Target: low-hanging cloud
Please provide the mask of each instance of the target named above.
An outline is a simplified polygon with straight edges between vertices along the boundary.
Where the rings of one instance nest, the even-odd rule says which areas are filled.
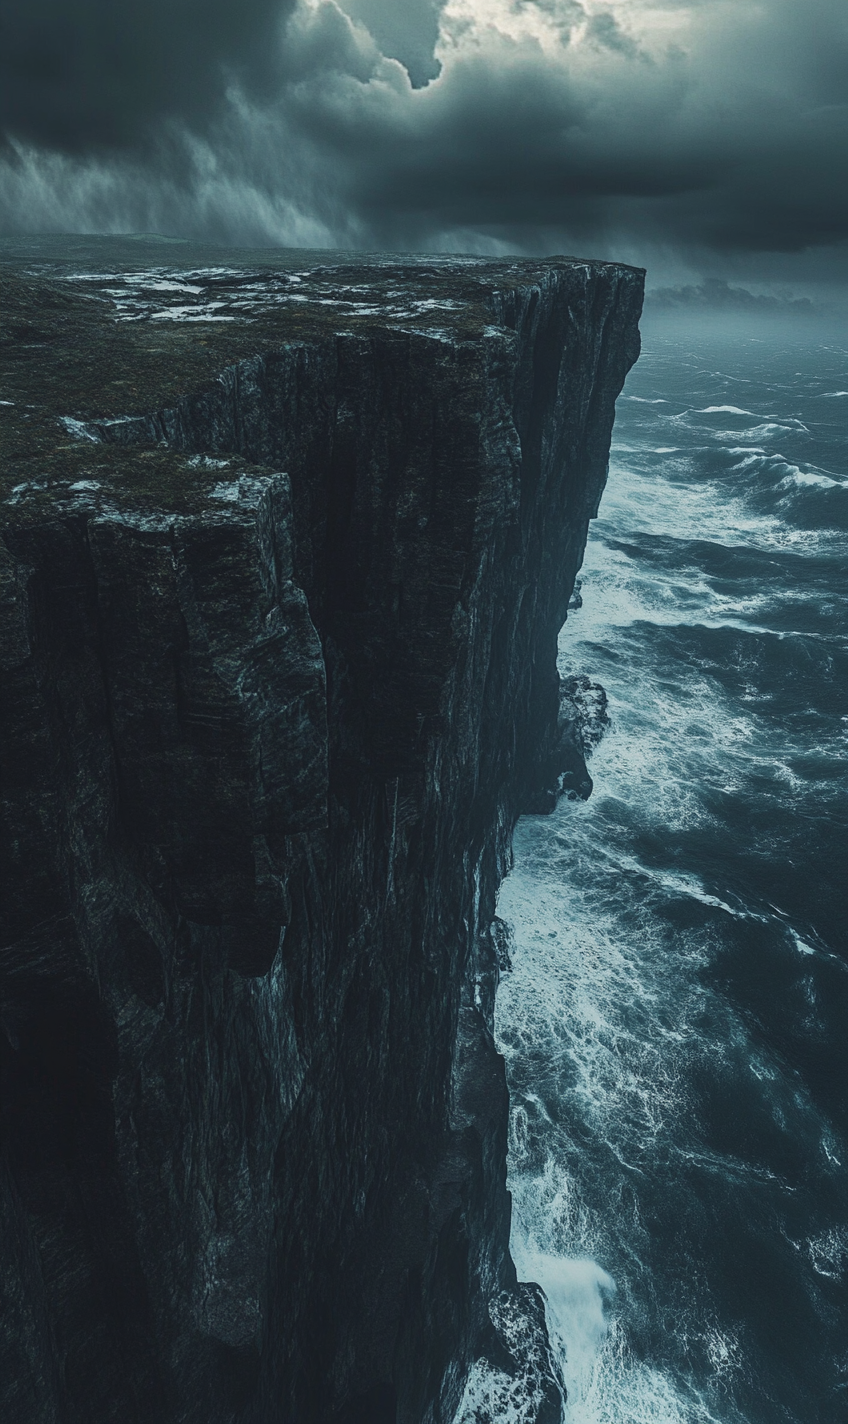
[[[40,70],[34,31],[11,52],[30,55],[2,103],[8,158],[0,167],[0,197],[7,229],[163,230],[227,241],[540,251],[551,247],[649,244],[720,253],[795,252],[848,239],[848,97],[848,17],[843,0],[702,1],[688,6],[620,0],[605,5],[565,0],[342,0],[301,0],[289,6],[258,0],[156,0],[144,9],[159,35],[128,56],[138,32],[137,7],[127,6],[127,25],[107,42],[93,39],[93,16],[122,11],[99,0],[12,0],[12,13],[78,13],[80,43],[63,68],[47,45]],[[106,72],[113,53],[128,90]]]

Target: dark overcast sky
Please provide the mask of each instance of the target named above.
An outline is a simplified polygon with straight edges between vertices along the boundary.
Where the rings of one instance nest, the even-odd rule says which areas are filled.
[[[837,273],[848,247],[848,0],[462,0],[102,0],[0,0],[0,227],[6,231],[158,231],[234,242],[538,252],[565,249],[659,261],[668,269],[783,274]]]

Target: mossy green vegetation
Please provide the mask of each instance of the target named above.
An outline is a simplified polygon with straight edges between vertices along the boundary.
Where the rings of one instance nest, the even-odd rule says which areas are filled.
[[[491,294],[496,287],[513,288],[519,267],[532,282],[534,263],[495,263],[463,258],[392,261],[376,256],[340,261],[341,254],[285,251],[241,252],[131,238],[55,237],[0,244],[0,500],[12,520],[25,519],[84,481],[89,487],[74,494],[172,509],[190,507],[207,494],[218,475],[202,463],[153,443],[146,449],[93,441],[72,424],[152,414],[213,386],[221,372],[245,360],[291,346],[323,345],[345,334],[370,334],[388,327],[472,340],[492,321]]]

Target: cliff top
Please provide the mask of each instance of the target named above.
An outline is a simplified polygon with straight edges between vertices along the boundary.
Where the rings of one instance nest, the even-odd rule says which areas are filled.
[[[228,250],[157,238],[60,237],[0,240],[0,502],[8,519],[29,518],[50,498],[90,499],[97,490],[164,507],[202,497],[223,477],[231,479],[246,463],[237,456],[213,461],[186,456],[154,444],[143,450],[86,438],[83,422],[145,415],[173,404],[180,396],[212,386],[221,371],[249,357],[293,345],[314,344],[343,333],[412,332],[458,343],[496,331],[492,300],[497,293],[540,284],[554,269],[604,266],[568,258],[533,260],[335,254],[292,249]]]

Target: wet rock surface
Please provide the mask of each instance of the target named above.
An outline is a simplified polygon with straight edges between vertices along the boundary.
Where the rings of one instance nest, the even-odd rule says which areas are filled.
[[[556,672],[556,641],[604,482],[615,398],[638,349],[641,273],[587,262],[331,261],[326,253],[218,260],[186,249],[157,254],[108,242],[3,249],[0,408],[5,453],[0,480],[0,703],[3,1261],[0,1389],[4,1418],[16,1421],[335,1424],[450,1421],[474,1362],[486,1356],[541,1424],[556,1417],[562,1393],[548,1359],[539,1294],[517,1283],[508,1251],[505,1078],[491,1035],[491,1003],[507,950],[493,917],[516,816],[548,792],[568,721]]]
[[[494,1295],[489,1302],[491,1333],[486,1354],[477,1359],[469,1375],[455,1424],[513,1424],[561,1424],[566,1394],[561,1372],[550,1344],[546,1323],[544,1297],[540,1287],[523,1282],[514,1289]]]

